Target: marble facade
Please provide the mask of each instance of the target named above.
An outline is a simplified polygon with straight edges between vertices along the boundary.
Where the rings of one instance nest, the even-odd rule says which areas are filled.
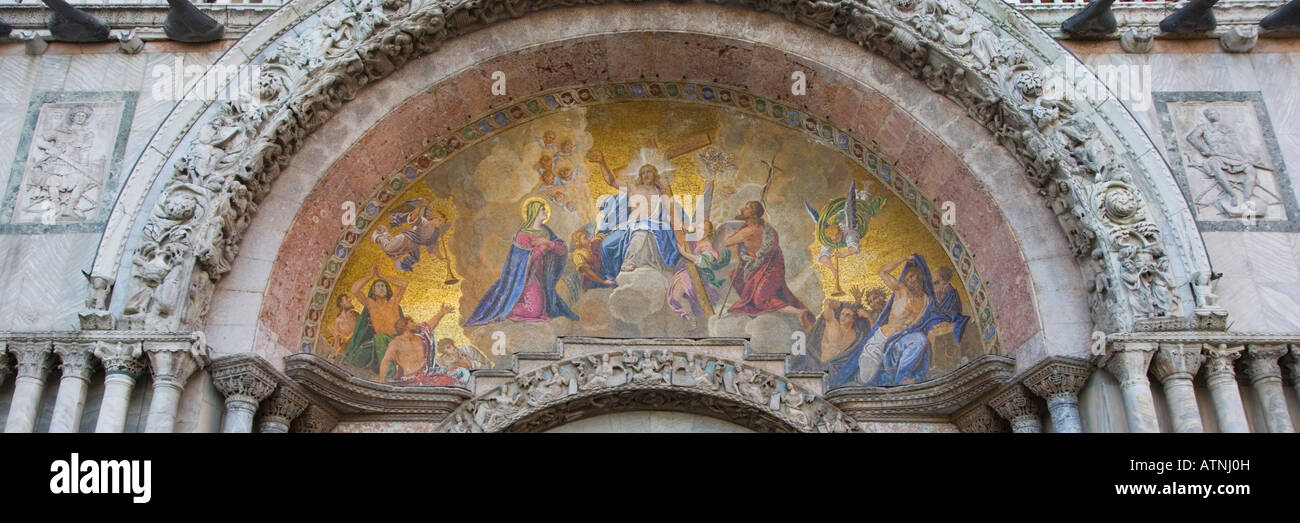
[[[433,399],[380,388],[354,392],[350,406],[318,401],[329,373],[318,371],[314,387],[286,357],[301,352],[301,329],[325,263],[319,254],[339,248],[338,212],[345,202],[366,202],[383,178],[414,164],[435,140],[445,140],[503,103],[487,95],[488,72],[505,70],[514,100],[561,88],[645,77],[733,85],[788,98],[787,73],[767,78],[754,71],[804,68],[814,82],[799,110],[865,144],[930,207],[953,200],[959,210],[956,226],[986,288],[1001,358],[997,372],[954,374],[950,390],[908,390],[908,400],[865,394],[834,401],[867,432],[935,431],[1294,432],[1300,409],[1295,376],[1300,327],[1300,197],[1287,169],[1300,164],[1300,98],[1290,80],[1300,76],[1300,45],[1290,38],[1263,39],[1248,53],[1222,53],[1217,42],[1157,40],[1150,54],[1126,53],[1117,41],[1066,44],[1090,66],[1149,67],[1151,105],[1098,103],[1106,119],[1135,121],[1127,136],[1104,130],[1097,135],[1134,145],[1144,130],[1151,143],[1128,152],[1144,161],[1167,162],[1176,185],[1136,176],[1153,215],[1185,206],[1191,243],[1202,244],[1216,280],[1195,282],[1192,256],[1174,255],[1169,287],[1183,295],[1176,319],[1196,322],[1202,304],[1227,313],[1225,329],[1167,325],[1151,331],[1200,333],[1181,342],[1173,337],[1103,341],[1105,358],[1092,353],[1092,334],[1133,334],[1095,322],[1092,289],[1125,284],[1088,273],[1057,222],[1070,209],[1044,207],[1040,189],[1016,175],[1026,169],[1002,139],[965,116],[965,109],[895,64],[848,41],[768,15],[717,6],[716,17],[692,16],[650,5],[586,7],[592,17],[574,18],[557,8],[449,39],[437,53],[414,59],[362,90],[347,105],[311,108],[334,115],[307,137],[257,203],[223,279],[207,282],[176,272],[176,288],[193,286],[212,296],[179,331],[202,331],[210,355],[183,344],[171,346],[115,339],[129,324],[105,323],[87,341],[16,335],[33,332],[90,332],[77,314],[100,295],[83,274],[98,276],[111,319],[131,296],[132,257],[145,220],[110,231],[110,213],[120,195],[132,216],[152,216],[178,152],[197,138],[186,131],[209,110],[205,104],[156,98],[154,67],[183,61],[204,70],[232,48],[228,59],[265,59],[264,32],[196,48],[150,39],[140,54],[126,55],[113,46],[51,44],[44,55],[28,56],[20,42],[0,41],[0,172],[8,177],[0,189],[0,319],[0,412],[6,431],[427,431],[439,428],[439,414],[401,420],[357,403],[410,401],[444,414],[507,377],[476,373],[474,390]],[[1245,168],[1229,161],[1206,167],[1208,156],[1187,139],[1207,131],[1210,108],[1253,170],[1252,211],[1232,199],[1206,170],[1220,169],[1240,189]],[[590,416],[558,432],[643,427],[698,431],[736,428],[679,414],[639,412]],[[316,12],[330,2],[302,0],[268,15],[272,25],[307,35],[322,23]],[[261,357],[259,379],[230,380],[223,356]],[[816,379],[779,370],[780,360],[745,360],[816,393]],[[684,27],[682,49],[652,33],[670,25]],[[120,263],[110,272],[91,270],[105,256]],[[660,58],[644,56],[644,48],[662,48]],[[157,175],[127,180],[133,170]],[[532,371],[525,357],[516,377]]]

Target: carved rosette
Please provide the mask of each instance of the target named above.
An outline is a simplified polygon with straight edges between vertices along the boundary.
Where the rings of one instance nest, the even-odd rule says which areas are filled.
[[[228,269],[255,206],[307,136],[322,125],[365,86],[382,79],[415,57],[435,52],[445,40],[503,19],[558,6],[576,5],[564,0],[487,0],[471,2],[428,0],[339,0],[321,10],[314,29],[300,33],[286,32],[262,67],[256,97],[210,110],[198,125],[199,137],[181,157],[134,253],[129,328],[197,328],[216,282]],[[1095,109],[1043,98],[1043,63],[1017,36],[960,0],[940,0],[740,2],[716,0],[721,3],[769,12],[850,40],[892,61],[936,91],[962,106],[971,117],[992,131],[1025,167],[1028,175],[1055,212],[1077,256],[1093,255],[1085,264],[1085,277],[1095,282],[1130,274],[1120,267],[1126,252],[1115,242],[1141,227],[1143,265],[1137,269],[1136,291],[1121,285],[1093,285],[1095,323],[1127,329],[1138,318],[1177,314],[1175,279],[1155,224],[1149,221],[1141,190],[1128,182],[1130,166],[1120,147],[1090,125]],[[195,193],[201,214],[186,212],[171,198],[177,191]],[[582,0],[575,4],[601,4],[603,0]],[[1094,194],[1102,206],[1089,208]]]
[[[700,413],[743,424],[762,431],[841,432],[857,431],[856,422],[831,404],[782,377],[734,361],[693,353],[661,349],[627,350],[586,355],[553,364],[525,374],[461,405],[437,427],[436,431],[461,432],[538,431],[593,413],[633,409],[674,410]]]
[[[59,342],[54,345],[54,351],[60,359],[60,369],[64,378],[74,378],[88,381],[95,367],[94,349],[96,345],[92,342]]]
[[[338,417],[327,409],[316,405],[309,404],[293,421],[291,425],[291,432],[300,433],[325,433],[331,431],[338,422]]]
[[[145,360],[141,357],[143,353],[142,343],[136,342],[119,342],[113,343],[101,341],[97,343],[94,353],[100,360],[105,370],[106,375],[121,374],[128,376],[133,379],[137,379],[143,371],[145,366]]]
[[[287,430],[295,418],[301,415],[310,403],[306,395],[293,386],[282,384],[261,404],[261,417],[263,425],[270,424],[277,424],[282,430]]]
[[[997,412],[985,404],[977,404],[975,407],[957,414],[953,418],[953,422],[962,433],[1003,433],[1008,432],[1010,428],[1006,420],[999,416]]]
[[[1288,347],[1283,344],[1275,345],[1249,345],[1242,359],[1242,370],[1253,385],[1262,381],[1273,380],[1280,382],[1282,378],[1282,371],[1278,360],[1288,353]]]
[[[245,358],[233,361],[225,360],[214,361],[210,371],[214,386],[224,395],[227,405],[242,404],[250,411],[255,410],[258,404],[276,389],[277,383],[274,375],[252,358]]]
[[[25,377],[37,379],[43,381],[55,364],[56,360],[52,350],[52,343],[47,341],[41,342],[13,341],[8,344],[8,352],[13,355],[16,362],[17,377]]]
[[[1194,378],[1205,361],[1205,356],[1201,353],[1200,344],[1168,343],[1161,343],[1152,361],[1151,373],[1161,382],[1171,379],[1183,379],[1190,380]]]
[[[1091,373],[1091,367],[1087,362],[1062,358],[1056,358],[1036,370],[1032,371],[1023,378],[1022,383],[1037,395],[1049,401],[1059,398],[1077,402],[1076,395],[1083,387]]]

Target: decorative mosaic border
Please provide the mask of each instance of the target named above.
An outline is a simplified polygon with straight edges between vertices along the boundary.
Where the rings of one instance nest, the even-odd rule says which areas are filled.
[[[631,101],[668,101],[709,105],[742,111],[803,132],[816,140],[837,149],[877,178],[907,204],[944,248],[966,289],[976,312],[971,318],[979,323],[985,352],[997,353],[1000,348],[996,314],[990,305],[987,284],[975,269],[973,257],[960,235],[950,226],[942,225],[939,201],[925,195],[907,175],[885,161],[869,146],[827,121],[780,102],[766,99],[733,87],[704,83],[641,81],[555,89],[496,110],[460,129],[440,137],[423,153],[416,156],[402,170],[388,178],[365,204],[359,207],[357,220],[342,233],[331,255],[324,263],[301,322],[300,352],[313,353],[328,299],[353,249],[376,218],[410,185],[419,181],[457,152],[515,126],[568,108]]]
[[[136,109],[138,91],[108,91],[62,92],[51,91],[36,94],[29,103],[27,115],[14,159],[3,202],[0,206],[0,234],[90,233],[103,231],[122,183],[122,174],[120,170]],[[44,104],[66,102],[119,102],[123,102],[123,111],[114,139],[113,150],[104,184],[100,191],[100,203],[93,219],[81,222],[48,224],[36,223],[8,223],[12,218],[41,108]]]
[[[1261,92],[1257,91],[1236,92],[1188,91],[1184,92],[1154,92],[1153,97],[1165,148],[1165,157],[1172,169],[1189,208],[1195,214],[1196,208],[1179,142],[1168,108],[1168,103],[1221,102],[1248,102],[1253,106],[1264,144],[1274,168],[1274,174],[1286,216],[1285,220],[1259,220],[1248,226],[1240,220],[1195,220],[1200,231],[1267,232],[1300,232],[1300,208],[1297,204],[1295,192],[1288,174]]]

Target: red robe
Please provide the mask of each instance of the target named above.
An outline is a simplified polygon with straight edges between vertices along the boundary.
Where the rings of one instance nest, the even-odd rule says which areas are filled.
[[[742,263],[730,273],[734,287],[739,295],[739,300],[729,308],[729,312],[743,314],[753,317],[763,313],[778,311],[788,306],[800,309],[806,308],[790,290],[785,282],[785,267],[783,255],[779,245],[779,237],[776,230],[764,222],[764,238],[758,253],[750,256],[744,243],[740,244]]]

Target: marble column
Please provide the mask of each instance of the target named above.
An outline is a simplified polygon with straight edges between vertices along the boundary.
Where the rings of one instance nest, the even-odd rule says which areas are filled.
[[[1282,382],[1282,371],[1277,360],[1286,355],[1289,349],[1283,344],[1267,344],[1255,345],[1248,345],[1242,362],[1244,373],[1249,380],[1264,411],[1266,423],[1270,433],[1295,433],[1288,409]]]
[[[1079,402],[1077,394],[1083,387],[1091,372],[1091,366],[1085,361],[1059,357],[1052,357],[1037,365],[1035,369],[1027,372],[1023,382],[1025,386],[1046,401],[1052,421],[1053,431],[1060,433],[1081,433],[1082,429],[1079,412]]]
[[[1291,344],[1289,354],[1284,358],[1287,363],[1288,377],[1297,395],[1300,396],[1300,344]],[[0,384],[3,384],[3,380],[0,378]]]
[[[1205,345],[1206,360],[1203,371],[1207,385],[1210,390],[1221,432],[1230,432],[1241,433],[1250,432],[1233,367],[1233,361],[1239,357],[1244,348],[1241,346],[1229,347],[1223,343],[1216,346]]]
[[[265,433],[289,433],[291,423],[305,410],[309,403],[307,396],[295,386],[291,384],[285,383],[279,385],[262,406],[261,419],[259,426],[259,431]]]
[[[306,408],[298,417],[294,419],[291,425],[291,431],[297,433],[326,433],[331,431],[338,423],[338,416],[327,408],[312,404],[307,406]]]
[[[151,433],[170,433],[174,431],[176,415],[182,391],[190,376],[205,363],[205,349],[190,341],[184,340],[143,342],[143,350],[149,361],[153,376],[153,395],[149,408],[145,431]]]
[[[989,404],[997,413],[1010,422],[1013,433],[1041,433],[1042,429],[1036,397],[1024,386],[1018,383],[1009,386],[991,398]]]
[[[1008,423],[1004,420],[991,408],[985,404],[981,403],[968,409],[954,414],[953,423],[962,433],[1004,433],[1009,431]]]
[[[8,343],[8,351],[15,358],[17,365],[14,390],[5,427],[5,433],[31,433],[34,429],[37,412],[46,381],[46,376],[55,363],[50,342],[38,342],[16,341]]]
[[[95,354],[100,360],[105,370],[105,387],[95,430],[98,433],[121,433],[124,429],[132,390],[145,365],[142,346],[140,342],[128,343],[118,342],[114,344],[100,342],[95,349]]]
[[[1118,379],[1120,383],[1130,433],[1159,433],[1159,426],[1147,374],[1149,365],[1157,346],[1155,343],[1118,341],[1112,344],[1111,354],[1105,365],[1106,370]]]
[[[1170,416],[1176,433],[1200,433],[1204,432],[1193,380],[1205,360],[1200,350],[1200,344],[1195,344],[1190,348],[1181,343],[1162,343],[1154,356],[1151,368],[1152,374],[1162,383],[1169,406]]]
[[[276,389],[277,382],[268,365],[258,357],[250,354],[241,354],[220,358],[213,361],[210,370],[214,386],[225,396],[225,411],[222,431],[228,433],[252,433],[254,419],[259,403]]]
[[[54,350],[60,360],[61,377],[49,429],[49,433],[75,433],[79,431],[81,419],[85,404],[90,377],[94,369],[95,360],[93,356],[94,344],[90,342],[55,342]]]

